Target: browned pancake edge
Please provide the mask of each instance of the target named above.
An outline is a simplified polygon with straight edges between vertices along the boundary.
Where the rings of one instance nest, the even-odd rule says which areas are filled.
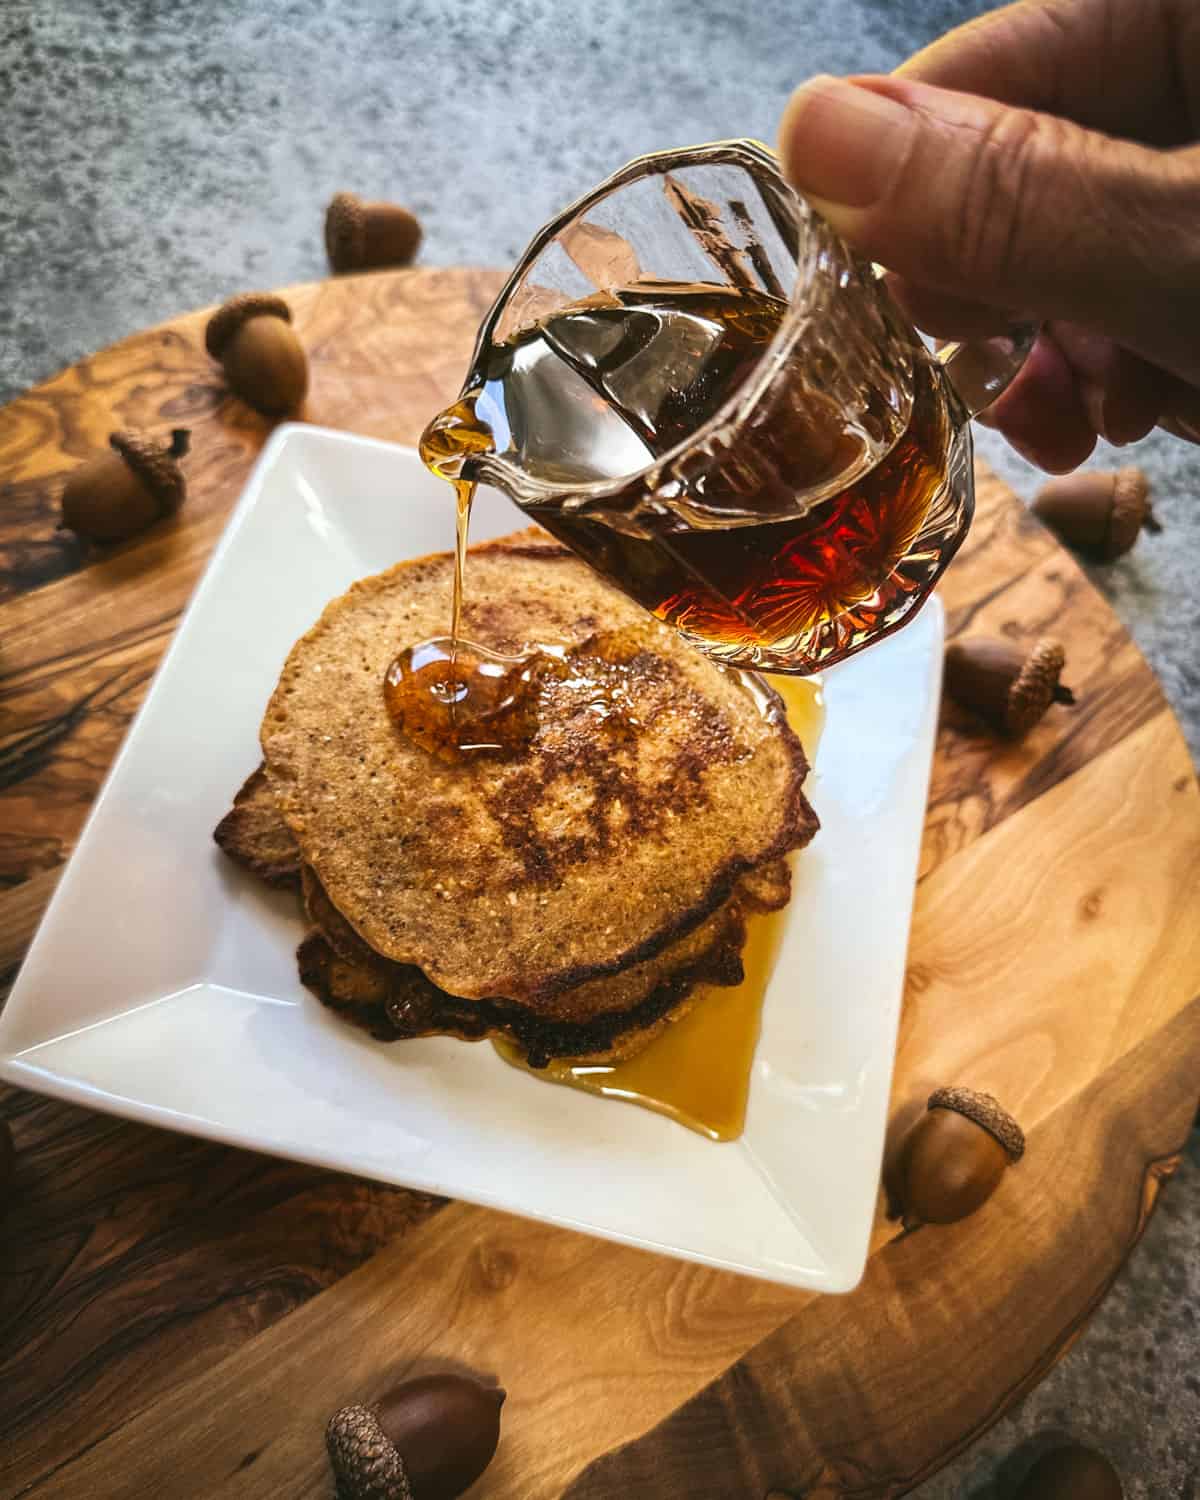
[[[279,811],[270,787],[265,768],[261,763],[236,793],[232,807],[214,829],[213,839],[226,855],[273,886],[294,887],[300,883],[300,851],[295,839]]]

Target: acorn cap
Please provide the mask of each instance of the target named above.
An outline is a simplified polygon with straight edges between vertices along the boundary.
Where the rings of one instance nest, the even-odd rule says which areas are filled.
[[[1065,651],[1059,642],[1045,637],[1039,640],[1027,651],[1007,641],[979,638],[952,642],[945,651],[945,679],[947,692],[964,706],[976,712],[1003,733],[1018,739],[1038,723],[1052,703],[1074,704],[1074,694],[1059,682],[1065,663]]]
[[[1033,503],[1034,513],[1066,543],[1104,561],[1111,561],[1131,550],[1142,528],[1155,532],[1162,530],[1149,503],[1149,484],[1142,470],[1131,466],[1115,472],[1083,471],[1050,480],[1040,490]]]
[[[245,293],[234,297],[225,302],[210,319],[205,329],[205,344],[208,352],[215,360],[222,360],[226,348],[242,324],[252,317],[273,316],[290,323],[293,317],[289,306],[282,298],[270,293]]]
[[[1117,472],[1114,478],[1112,501],[1104,554],[1110,560],[1125,554],[1133,547],[1142,528],[1160,532],[1161,526],[1154,515],[1149,503],[1149,485],[1145,474],[1137,467],[1126,467]]]
[[[1009,689],[1006,713],[1008,732],[1016,736],[1022,735],[1042,718],[1053,701],[1074,702],[1070,689],[1060,689],[1059,680],[1065,664],[1065,653],[1061,643],[1045,638],[1035,643]]]
[[[186,495],[186,481],[176,461],[187,453],[190,445],[189,429],[173,429],[171,444],[166,445],[132,431],[117,431],[110,434],[109,443],[149,491],[159,508],[160,516],[170,514],[179,507]]]
[[[349,192],[338,192],[327,207],[325,223],[325,243],[330,264],[335,271],[352,269],[362,264],[365,250],[366,210],[362,200],[356,194]]]
[[[952,1110],[970,1119],[994,1137],[1005,1149],[1013,1162],[1019,1161],[1025,1150],[1025,1138],[1021,1128],[993,1096],[962,1087],[952,1086],[936,1089],[929,1099],[926,1107],[930,1110],[941,1108]]]
[[[404,1465],[396,1448],[381,1427],[376,1409],[354,1403],[336,1412],[327,1424],[325,1437],[327,1450],[336,1481],[338,1500],[414,1500]]]
[[[413,260],[422,238],[421,226],[415,215],[406,207],[385,201],[366,202],[354,193],[340,192],[334,196],[327,208],[325,222],[325,243],[330,266],[336,273],[407,265]]]

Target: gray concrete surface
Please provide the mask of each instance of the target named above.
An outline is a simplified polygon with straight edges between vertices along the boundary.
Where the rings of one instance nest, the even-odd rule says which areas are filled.
[[[333,191],[348,188],[409,203],[425,222],[424,262],[507,265],[544,217],[627,158],[650,148],[736,134],[770,139],[790,86],[811,72],[886,70],[923,42],[988,7],[970,0],[660,0],[490,0],[0,0],[0,400],[133,329],[238,291],[322,276],[321,210]],[[1053,1432],[1075,1433],[1104,1447],[1122,1468],[1129,1497],[1192,1500],[1200,1489],[1200,1149],[1193,1147],[1141,1246],[1077,1348],[1019,1408],[919,1493],[928,1500],[1002,1496],[1015,1468],[1004,1456]],[[1200,751],[1200,453],[1155,436],[1131,455],[1149,471],[1166,531],[1115,566],[1092,573],[1157,670],[1196,751]],[[1026,498],[1035,489],[1035,473],[985,432],[979,447]]]

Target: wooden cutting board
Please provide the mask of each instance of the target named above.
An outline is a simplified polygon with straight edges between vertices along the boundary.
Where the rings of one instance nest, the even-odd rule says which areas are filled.
[[[1149,668],[1079,568],[993,476],[980,472],[976,526],[942,587],[951,634],[1059,635],[1079,707],[1053,711],[1023,744],[997,744],[954,709],[944,709],[929,806],[892,1100],[893,1141],[937,1084],[960,1083],[997,1093],[1027,1129],[1028,1153],[981,1212],[957,1226],[902,1233],[879,1212],[865,1281],[849,1298],[822,1298],[638,1252],[521,1220],[155,1131],[6,1089],[0,1094],[18,1149],[17,1196],[0,1232],[0,1496],[271,1500],[330,1496],[321,1430],[337,1405],[374,1396],[405,1372],[461,1365],[499,1378],[509,1389],[500,1454],[473,1495],[510,1500],[760,1497],[772,1489],[814,1497],[900,1495],[932,1473],[1040,1378],[1071,1343],[1140,1236],[1190,1126],[1200,1089],[1200,796],[1183,740]],[[0,969],[10,982],[106,770],[269,426],[226,392],[203,348],[201,311],[141,334],[78,364],[0,411]],[[476,326],[501,279],[490,271],[419,270],[332,281],[287,291],[313,369],[307,420],[408,442],[459,386]],[[90,551],[54,526],[63,478],[116,427],[193,429],[188,502],[178,518],[117,549]]]

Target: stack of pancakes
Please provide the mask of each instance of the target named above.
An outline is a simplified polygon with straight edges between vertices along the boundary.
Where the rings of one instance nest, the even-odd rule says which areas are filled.
[[[260,730],[264,758],[215,832],[222,849],[268,881],[298,884],[311,929],[298,950],[301,980],[324,1002],[383,1040],[432,1035],[509,1037],[536,1067],[554,1058],[613,1059],[633,1054],[692,1005],[699,985],[739,983],[748,915],[784,906],[791,891],[785,855],[809,842],[818,823],[801,789],[809,767],[775,693],[707,661],[543,533],[532,531],[471,549],[464,634],[504,655],[551,642],[570,667],[540,685],[534,736],[518,750],[445,762],[410,741],[390,718],[382,691],[385,672],[400,648],[444,632],[454,566],[449,553],[408,562],[354,585],[291,650]]]

